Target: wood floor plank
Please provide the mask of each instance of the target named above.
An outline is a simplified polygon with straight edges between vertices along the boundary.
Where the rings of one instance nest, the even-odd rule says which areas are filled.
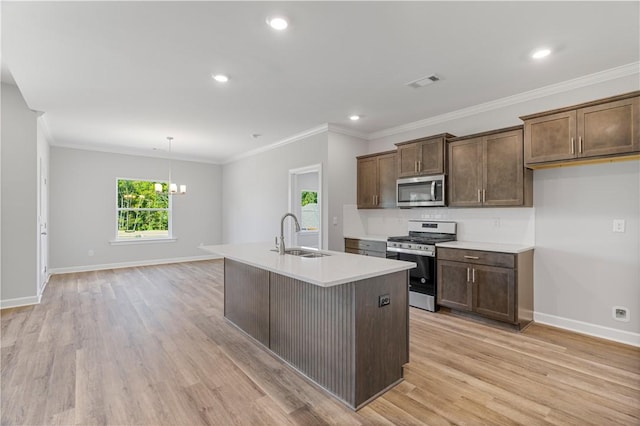
[[[443,425],[455,424],[528,425],[640,425],[640,349],[536,324],[519,333],[443,312],[433,313],[410,308],[410,363],[405,367],[404,381],[356,413],[347,408],[223,318],[223,263],[218,260],[68,274],[52,276],[40,305],[0,311],[0,360],[1,424],[8,425],[76,424],[127,425]]]

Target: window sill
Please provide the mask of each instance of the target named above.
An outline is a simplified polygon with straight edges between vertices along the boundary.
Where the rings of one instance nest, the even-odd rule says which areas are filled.
[[[109,243],[111,245],[129,245],[148,244],[171,243],[176,242],[178,238],[158,238],[150,239],[139,238],[141,239],[121,240],[110,240]]]

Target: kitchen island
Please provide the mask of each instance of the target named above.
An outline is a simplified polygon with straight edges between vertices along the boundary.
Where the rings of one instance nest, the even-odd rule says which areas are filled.
[[[205,246],[200,248],[225,257],[224,315],[227,319],[290,365],[352,408],[357,410],[401,381],[403,376],[403,365],[409,361],[408,270],[415,267],[414,263],[383,259],[338,252],[322,251],[322,257],[303,257],[289,254],[279,255],[269,243]]]

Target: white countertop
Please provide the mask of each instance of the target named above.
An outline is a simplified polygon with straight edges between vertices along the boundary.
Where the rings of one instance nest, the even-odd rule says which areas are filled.
[[[291,255],[280,255],[276,252],[270,250],[274,248],[274,243],[252,243],[248,244],[237,244],[202,246],[200,248],[206,251],[234,260],[276,273],[323,287],[328,287],[378,276],[410,269],[416,267],[416,263],[324,250],[319,252],[330,254],[329,256],[314,258],[307,258]]]
[[[534,249],[534,246],[530,245],[494,243],[478,242],[459,241],[453,241],[436,244],[436,247],[461,249],[476,250],[507,253],[514,253],[514,254],[528,251]]]
[[[365,235],[347,234],[349,235],[344,235],[344,238],[356,239],[373,241],[384,242],[386,243],[388,237],[387,236],[375,235]]]

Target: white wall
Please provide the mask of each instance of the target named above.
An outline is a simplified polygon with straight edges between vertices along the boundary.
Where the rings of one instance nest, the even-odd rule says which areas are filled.
[[[359,138],[329,131],[328,136],[328,152],[329,162],[324,172],[328,180],[328,186],[329,204],[327,213],[328,231],[328,249],[339,251],[344,251],[344,227],[343,206],[356,204],[357,180],[357,162],[356,157],[367,152],[367,142]]]
[[[585,327],[587,332],[608,333],[580,323],[591,324],[640,334],[640,161],[590,165],[534,171],[534,194],[536,201],[535,306],[537,320],[577,328]],[[612,306],[624,306],[630,310],[630,323],[615,321],[612,317]],[[625,233],[612,233],[613,219],[624,219],[626,223]],[[625,340],[619,333],[611,333],[613,337]]]
[[[1,110],[2,114],[1,137],[1,202],[2,206],[1,227],[1,266],[0,305],[7,306],[37,303],[37,243],[38,239],[37,216],[37,134],[36,113],[29,109],[17,87],[3,83],[1,90]]]
[[[280,233],[280,222],[282,215],[288,211],[289,170],[317,164],[327,165],[327,133],[323,132],[280,147],[226,164],[223,168],[223,239],[225,243],[238,243],[262,241],[273,241]],[[327,193],[326,174],[323,169],[323,189],[322,193],[323,217],[326,219]],[[322,224],[326,228],[326,221]],[[326,241],[322,244],[326,247]]]
[[[222,191],[221,166],[211,164],[172,160],[172,180],[188,186],[187,195],[173,196],[172,225],[173,235],[178,241],[171,243],[146,243],[130,245],[110,245],[115,236],[116,178],[163,180],[168,178],[169,160],[163,159],[52,147],[51,152],[50,179],[50,267],[52,272],[93,269],[107,265],[140,264],[171,259],[183,259],[204,256],[204,252],[198,249],[199,244],[217,244],[221,242],[221,207]]]

